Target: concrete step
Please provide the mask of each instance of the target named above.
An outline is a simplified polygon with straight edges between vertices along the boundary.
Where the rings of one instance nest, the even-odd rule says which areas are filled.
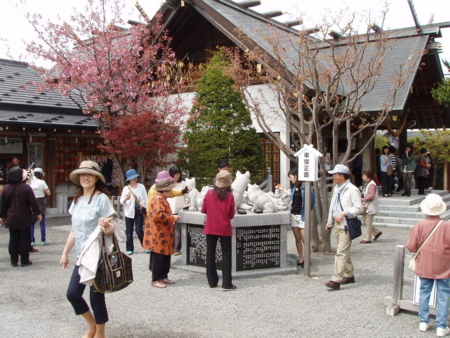
[[[413,189],[411,192],[411,196],[401,196],[401,194],[395,194],[390,197],[384,197],[379,192],[379,202],[380,206],[385,205],[389,207],[399,207],[412,206],[416,204],[419,204],[425,199],[426,195],[418,195],[417,190]],[[433,192],[443,197],[444,201],[450,201],[450,196],[448,190],[433,190]],[[411,211],[413,210],[408,210]]]
[[[390,217],[386,216],[378,216],[376,215],[374,219],[374,223],[398,224],[402,224],[406,225],[410,224],[414,225],[415,224],[419,221],[425,219],[425,215],[421,218],[407,218],[394,216]]]

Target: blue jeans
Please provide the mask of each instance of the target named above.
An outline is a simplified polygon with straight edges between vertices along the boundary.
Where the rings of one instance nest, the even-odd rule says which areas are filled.
[[[136,229],[136,233],[142,246],[143,238],[143,215],[139,214],[139,208],[135,208],[135,215],[134,219],[132,218],[125,217],[126,231],[126,250],[129,251],[134,251],[133,235],[134,225]]]
[[[46,242],[46,230],[45,215],[42,215],[42,219],[40,223],[41,237],[41,242]],[[31,227],[30,232],[31,242],[35,242],[34,229],[35,231],[35,227],[34,223]]]
[[[419,312],[419,316],[420,322],[429,323],[429,309],[428,305],[434,281],[436,281],[437,290],[438,298],[438,303],[436,309],[436,328],[447,328],[447,319],[449,307],[450,287],[449,283],[450,279],[429,279],[420,277],[421,285],[420,289]]]

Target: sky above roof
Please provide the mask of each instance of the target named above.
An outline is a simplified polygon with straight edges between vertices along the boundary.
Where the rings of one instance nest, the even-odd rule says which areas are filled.
[[[30,42],[36,39],[36,35],[31,26],[25,19],[25,13],[41,13],[45,19],[58,22],[66,21],[70,22],[70,16],[73,12],[73,7],[82,8],[87,1],[71,2],[69,6],[66,1],[54,0],[2,0],[2,9],[0,13],[0,58],[19,60],[35,63],[40,66],[51,67],[52,65],[42,60],[37,60],[26,55],[25,42]],[[320,24],[324,16],[330,12],[335,13],[341,10],[348,13],[355,12],[362,16],[374,18],[375,22],[382,24],[376,19],[380,17],[380,8],[383,8],[382,1],[374,1],[348,0],[344,1],[328,0],[317,1],[314,6],[302,7],[302,3],[312,4],[311,3],[298,0],[262,0],[263,4],[252,9],[259,12],[264,12],[278,9],[290,14],[275,18],[280,21],[301,17],[305,27],[313,27]],[[433,16],[433,23],[449,21],[448,12],[443,6],[443,0],[413,0],[415,9],[422,26],[428,23]],[[386,21],[384,25],[385,29],[390,29],[415,26],[408,4],[408,0],[391,0]],[[134,6],[135,0],[125,0],[126,6],[122,16],[125,21],[130,19],[141,21],[139,14]],[[140,4],[149,17],[153,16],[160,7],[163,1],[155,0],[139,0]],[[441,59],[450,60],[450,27],[442,31],[443,38],[436,40],[442,43],[444,51],[441,55]]]

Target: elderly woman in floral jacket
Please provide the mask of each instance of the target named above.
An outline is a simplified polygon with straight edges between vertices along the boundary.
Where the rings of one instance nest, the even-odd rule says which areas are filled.
[[[173,254],[174,234],[174,223],[179,220],[181,216],[173,215],[169,204],[167,198],[171,196],[171,192],[174,186],[173,178],[169,177],[158,181],[155,186],[157,193],[152,199],[147,210],[148,215],[146,223],[144,235],[143,248],[151,251],[150,260],[150,265],[152,268],[152,280],[151,285],[160,288],[166,288],[167,284],[174,284],[175,282],[167,278],[170,269],[171,255]]]

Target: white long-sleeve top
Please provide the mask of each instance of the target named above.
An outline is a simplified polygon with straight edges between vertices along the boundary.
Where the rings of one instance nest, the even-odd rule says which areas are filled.
[[[135,218],[135,209],[136,205],[135,200],[129,189],[131,189],[136,197],[139,201],[142,207],[145,207],[147,203],[147,193],[145,188],[143,184],[138,183],[136,188],[134,189],[129,185],[125,186],[122,191],[120,201],[124,206],[124,213],[125,217],[130,218]],[[126,201],[125,200],[128,194],[132,197]]]
[[[181,196],[174,197],[168,198],[167,199],[167,200],[171,208],[173,214],[177,214],[177,212],[183,208],[185,204],[185,195]],[[176,190],[182,190],[186,187],[186,183],[183,181],[179,182],[177,182],[173,189]]]

